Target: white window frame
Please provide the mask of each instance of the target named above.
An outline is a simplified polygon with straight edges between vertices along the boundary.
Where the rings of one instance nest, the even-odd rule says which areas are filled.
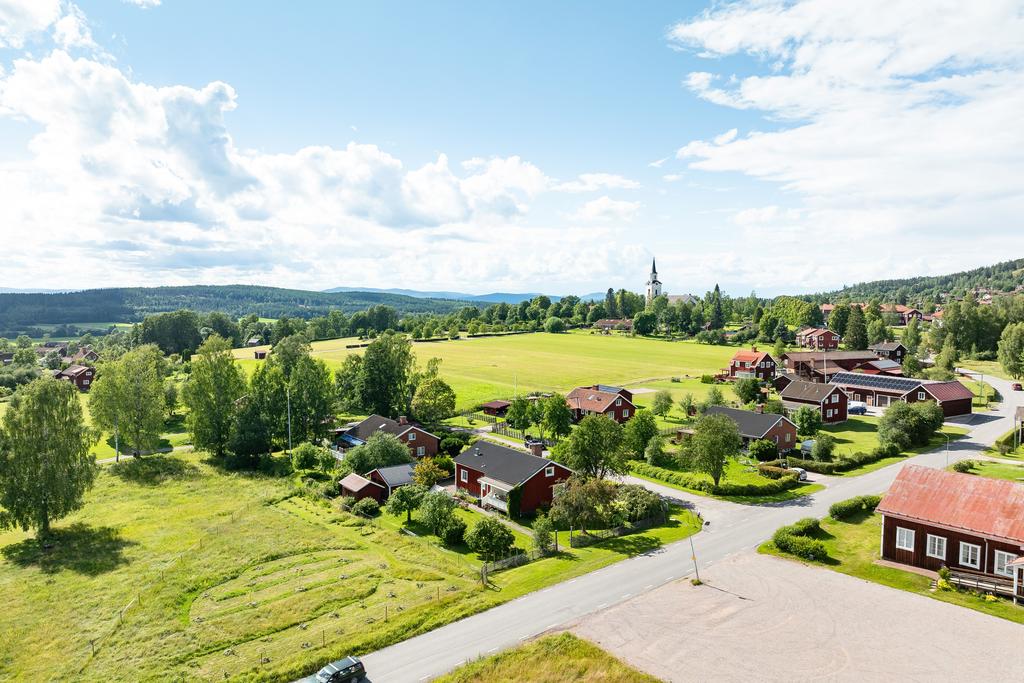
[[[830,408],[826,410],[826,419],[829,419],[833,417],[833,410]]]
[[[918,400],[925,400],[926,396],[926,395],[924,391],[919,391],[918,394]]]
[[[620,398],[618,399],[617,399],[615,404],[617,407],[622,405],[622,399]]]
[[[833,394],[831,398],[831,402],[833,403],[837,403],[839,402],[839,398],[838,394]]]
[[[927,534],[926,555],[929,557],[942,560],[946,560],[947,552],[947,541],[946,537],[931,534]],[[933,542],[941,542],[941,552],[933,551]]]
[[[1014,572],[1013,568],[1009,567],[1008,564],[1019,557],[1009,552],[998,550],[994,550],[994,556],[993,573],[1009,578],[1013,578]],[[1001,560],[1003,565],[1000,571]]]
[[[916,534],[915,530],[913,529],[897,526],[895,542],[897,550],[901,550],[914,552],[914,546]],[[906,542],[907,534],[909,534],[909,546]],[[905,541],[901,544],[901,538]]]
[[[425,455],[425,446],[421,446],[417,447],[417,456],[421,457]]]
[[[460,481],[464,483],[468,483],[468,470],[464,469],[460,469]]]
[[[410,432],[408,438],[409,441],[415,441],[416,439],[416,433],[414,432]]]
[[[623,418],[628,418],[630,413],[629,414],[629,409],[624,409],[622,412]]]
[[[785,435],[785,441],[786,443],[790,443],[791,439],[791,435],[788,431]]]
[[[555,476],[555,467],[553,466],[547,466],[545,469],[545,477],[551,477]]]
[[[959,565],[975,569],[980,569],[981,563],[981,545],[968,543],[961,541],[959,547]],[[975,561],[972,563],[969,561],[965,561],[965,555],[964,551],[968,549],[974,549],[975,553]],[[970,559],[970,553],[968,553],[968,560]]]

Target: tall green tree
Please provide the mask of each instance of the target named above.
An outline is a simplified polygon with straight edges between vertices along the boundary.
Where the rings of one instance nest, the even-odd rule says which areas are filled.
[[[866,323],[864,313],[859,306],[852,306],[844,337],[844,342],[847,348],[853,350],[866,350],[868,343],[868,336]]]
[[[797,434],[803,437],[811,437],[817,434],[823,425],[820,408],[811,406],[801,406],[794,414],[793,419],[797,427]]]
[[[557,393],[543,400],[543,416],[542,420],[545,431],[552,436],[561,438],[567,436],[571,431],[572,417],[571,412],[564,396]]]
[[[570,468],[582,477],[604,478],[610,474],[625,474],[628,470],[623,444],[623,428],[609,417],[602,415],[589,415],[583,418],[567,439],[555,446],[553,453],[554,459]]]
[[[93,484],[96,472],[95,458],[89,452],[92,440],[86,425],[76,389],[70,383],[44,377],[25,385],[12,398],[0,427],[0,528],[19,527],[23,530],[36,529],[38,538],[45,538],[49,533],[51,523],[82,507],[85,493]]]
[[[601,525],[605,522],[611,506],[616,497],[616,488],[613,483],[599,478],[585,478],[573,475],[556,493],[551,506],[551,518],[560,524],[582,531]]]
[[[194,445],[198,448],[208,450],[218,457],[223,457],[227,451],[234,419],[235,403],[245,393],[245,383],[242,373],[235,363],[229,342],[218,335],[212,334],[200,347],[192,362],[192,372],[182,391],[183,402],[189,409],[186,424]]]
[[[435,376],[420,382],[415,391],[412,403],[412,414],[418,419],[427,424],[436,424],[455,414],[456,400],[456,394],[449,384],[440,377]]]
[[[687,446],[692,456],[693,467],[698,471],[708,474],[717,487],[725,471],[728,458],[737,454],[742,446],[742,440],[735,422],[724,415],[708,414],[701,417],[695,425],[694,433],[688,441]]]
[[[745,404],[759,401],[762,397],[760,382],[756,379],[752,378],[742,378],[733,383],[733,390],[741,402]]]
[[[155,344],[147,344],[129,351],[115,360],[105,362],[100,369],[99,375],[90,392],[89,403],[91,416],[96,426],[115,433],[116,459],[123,447],[137,456],[142,451],[156,450],[164,425],[166,397],[163,381],[166,373],[166,365],[160,349]]]
[[[294,370],[302,358],[309,357],[311,349],[310,344],[302,334],[293,334],[283,338],[274,344],[270,358],[272,362],[278,364],[281,368],[286,379],[290,380]]]
[[[851,307],[847,304],[839,304],[834,308],[828,319],[828,324],[829,328],[841,337],[845,337],[847,331],[848,323],[851,313]]]
[[[649,443],[652,439],[658,436],[658,428],[653,414],[647,410],[641,410],[624,425],[623,432],[623,445],[629,456],[635,459],[642,459]]]
[[[396,436],[392,434],[378,431],[371,435],[366,443],[350,450],[346,454],[341,466],[346,473],[354,472],[361,475],[378,468],[414,462],[408,446]]]
[[[517,430],[525,431],[533,424],[532,407],[532,402],[523,397],[516,397],[512,401],[506,414],[506,421],[508,425]]]
[[[710,321],[712,329],[720,329],[724,326],[725,320],[723,309],[722,297],[719,285],[716,283],[713,291],[711,303],[711,312]]]
[[[916,354],[921,344],[921,332],[918,318],[914,317],[908,322],[901,341],[911,354]]]
[[[329,370],[324,362],[306,355],[299,357],[292,371],[288,384],[291,407],[291,419],[292,443],[308,441],[314,442],[326,436],[330,421],[334,414],[335,398]]]
[[[403,336],[395,333],[386,332],[366,348],[361,368],[363,407],[369,412],[393,418],[408,412],[411,395],[411,381],[415,361],[411,342]]]
[[[670,412],[674,404],[674,401],[671,392],[664,390],[660,390],[656,392],[651,405],[651,412],[663,418]]]
[[[998,359],[1005,372],[1015,379],[1019,379],[1024,376],[1024,321],[1006,325],[1001,335],[998,345]]]
[[[407,516],[407,522],[412,522],[412,512],[418,509],[427,490],[417,484],[409,484],[398,488],[393,491],[389,497],[386,506],[387,512],[392,515],[398,516],[404,512]]]

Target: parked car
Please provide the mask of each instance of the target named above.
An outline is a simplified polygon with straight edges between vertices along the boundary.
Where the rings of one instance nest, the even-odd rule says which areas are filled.
[[[365,680],[365,667],[357,657],[349,656],[345,658],[329,664],[324,667],[317,673],[316,678],[318,683],[352,683]]]
[[[807,481],[807,472],[805,469],[797,467],[789,467],[788,471],[796,473],[799,481]]]
[[[1012,389],[1016,391],[1022,391],[1022,384],[1020,383],[1013,383],[1012,385]]]
[[[800,449],[803,455],[811,454],[815,443],[815,439],[805,439],[801,444]]]
[[[850,401],[848,404],[848,408],[847,410],[848,414],[859,415],[865,415],[867,412],[867,407],[866,403],[857,401]]]

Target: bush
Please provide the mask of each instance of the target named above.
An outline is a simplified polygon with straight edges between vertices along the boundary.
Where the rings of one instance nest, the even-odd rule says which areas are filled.
[[[306,442],[301,444],[293,449],[291,455],[292,465],[295,470],[307,470],[316,469],[320,463],[321,451],[326,450],[311,443]]]
[[[514,534],[503,524],[492,517],[485,517],[476,523],[465,535],[465,540],[470,549],[477,553],[483,560],[488,561],[494,560],[508,554],[514,543]]]
[[[952,467],[955,472],[962,473],[970,473],[976,464],[973,460],[968,459],[955,462]]]
[[[629,521],[644,519],[660,514],[664,509],[659,495],[639,485],[626,484],[620,486],[617,494],[615,504]]]
[[[715,380],[714,376],[709,374],[701,375],[700,382],[706,384],[714,384]]]
[[[564,321],[560,318],[553,316],[547,319],[544,327],[546,332],[553,333],[560,333],[565,331],[566,327]]]
[[[339,507],[343,510],[350,511],[355,504],[357,500],[352,496],[342,496],[339,500]]]
[[[806,536],[812,533],[820,532],[820,522],[817,518],[807,517],[808,518],[803,518],[789,527],[795,535]]]
[[[779,454],[777,445],[772,441],[765,439],[760,439],[752,442],[749,447],[749,454],[757,460],[763,462],[777,459]]]
[[[826,548],[820,540],[809,538],[810,534],[820,532],[820,522],[815,518],[808,517],[800,520],[792,525],[781,527],[773,535],[772,541],[779,550],[811,561],[821,561],[828,557]]]
[[[859,496],[835,503],[829,509],[829,516],[836,520],[841,520],[850,518],[865,511],[871,512],[876,508],[880,501],[880,496],[869,496]]]
[[[368,517],[373,517],[379,514],[380,510],[380,505],[375,499],[367,497],[359,500],[351,508],[351,512],[358,515]]]
[[[815,473],[830,475],[852,470],[888,457],[899,454],[898,449],[894,454],[891,448],[883,448],[879,447],[870,453],[860,452],[842,456],[832,462],[824,462],[803,459],[791,456],[788,459],[788,464],[793,467],[799,467]]]
[[[832,460],[835,447],[835,438],[829,434],[822,433],[817,435],[812,450],[812,457],[818,461],[828,461]]]
[[[796,473],[788,472],[778,479],[759,483],[739,484],[723,481],[716,487],[711,481],[703,476],[687,472],[680,472],[652,466],[641,462],[633,462],[632,466],[633,470],[640,475],[662,481],[695,491],[726,496],[761,496],[778,494],[800,485]]]
[[[786,468],[765,464],[760,464],[758,467],[758,473],[767,478],[772,479],[780,479],[781,477],[794,474]]]
[[[467,526],[466,522],[458,516],[452,515],[441,528],[437,534],[442,543],[447,546],[455,546],[463,543]]]
[[[469,442],[469,435],[464,433],[454,432],[446,436],[441,440],[439,445],[440,451],[448,456],[455,456],[459,454]]]

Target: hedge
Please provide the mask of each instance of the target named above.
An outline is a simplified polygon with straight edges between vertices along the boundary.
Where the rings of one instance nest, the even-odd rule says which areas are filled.
[[[826,549],[822,541],[810,538],[809,534],[820,531],[820,523],[818,519],[809,517],[804,518],[793,524],[779,528],[773,535],[772,541],[779,550],[809,560],[823,560],[828,557]]]
[[[781,477],[793,474],[787,468],[779,466],[771,465],[766,463],[758,465],[758,473],[769,479],[780,479]]]
[[[790,457],[788,461],[789,466],[802,468],[809,471],[821,474],[830,475],[855,469],[888,457],[892,457],[899,454],[898,450],[894,453],[892,449],[881,447],[869,453],[859,452],[842,456],[831,462],[812,460]],[[773,465],[777,463],[785,463],[785,460],[768,462],[764,464]]]
[[[846,519],[864,511],[873,512],[882,498],[876,495],[863,495],[835,503],[829,509],[829,516],[837,520]]]
[[[731,496],[757,496],[779,494],[800,485],[797,474],[789,472],[777,479],[770,480],[763,483],[739,484],[723,481],[717,486],[703,475],[666,469],[641,462],[632,462],[632,468],[637,474],[669,483],[683,488],[714,495]]]

